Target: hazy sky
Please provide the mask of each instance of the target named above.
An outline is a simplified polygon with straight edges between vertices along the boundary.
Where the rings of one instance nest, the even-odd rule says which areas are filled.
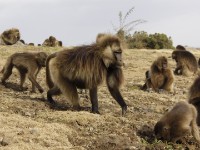
[[[107,32],[114,33],[112,24],[119,26],[119,19],[118,15],[121,10],[124,15],[133,5],[135,9],[128,18],[127,22],[138,19],[142,19],[147,21],[146,23],[138,25],[133,31],[139,31],[143,30],[149,33],[164,33],[172,37],[175,46],[178,44],[186,45],[196,47],[200,47],[200,0],[0,0],[0,32],[13,27],[20,28],[21,36],[27,43],[32,42],[36,44],[41,43],[52,34],[54,36],[59,40],[63,41],[63,45],[68,46],[84,44],[88,44],[95,41],[96,35],[100,32]]]

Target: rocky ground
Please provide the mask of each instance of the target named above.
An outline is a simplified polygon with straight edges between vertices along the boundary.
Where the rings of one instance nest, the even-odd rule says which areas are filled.
[[[19,76],[17,71],[13,69],[13,74],[9,79],[6,87],[0,84],[0,149],[11,150],[46,150],[44,149],[57,150],[69,149],[76,150],[103,150],[107,149],[112,150],[130,150],[139,149],[143,150],[178,149],[199,149],[200,147],[191,136],[186,137],[182,142],[177,144],[164,142],[155,139],[153,132],[153,127],[160,117],[178,101],[187,101],[188,90],[196,76],[189,77],[175,76],[175,90],[174,94],[166,93],[144,92],[139,89],[143,84],[145,71],[149,68],[152,62],[159,56],[171,56],[172,50],[143,50],[128,49],[124,51],[125,68],[123,68],[125,76],[125,83],[121,90],[121,92],[128,106],[127,114],[123,117],[121,115],[121,109],[114,99],[110,95],[104,83],[100,86],[98,95],[99,101],[99,107],[100,115],[90,113],[89,107],[91,106],[90,100],[84,94],[80,95],[80,104],[86,109],[79,112],[69,109],[57,110],[50,108],[46,100],[46,92],[43,94],[29,92],[31,88],[31,83],[27,80],[24,85],[29,89],[23,92],[19,91]],[[0,46],[0,68],[2,68],[8,56],[15,52],[24,51],[45,51],[51,53],[62,48],[27,47],[7,46]],[[45,83],[45,70],[43,69],[39,74],[37,80],[47,92],[47,87]],[[63,96],[58,96],[54,98],[64,106],[70,106]],[[200,56],[200,51],[193,50],[191,51],[198,59]],[[168,58],[170,66],[175,69],[175,62],[170,58]]]

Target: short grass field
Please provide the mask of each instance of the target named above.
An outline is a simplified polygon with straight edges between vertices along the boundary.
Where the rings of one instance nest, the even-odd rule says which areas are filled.
[[[84,150],[133,150],[137,149],[142,150],[159,150],[164,149],[168,150],[175,149],[200,149],[200,145],[196,143],[192,136],[185,137],[182,143],[168,143],[156,140],[153,131],[154,125],[166,111],[173,107],[176,102],[183,101],[187,101],[189,87],[190,87],[197,75],[189,77],[179,76],[175,76],[174,89],[174,93],[164,93],[146,92],[139,89],[144,84],[145,78],[145,71],[150,68],[153,61],[159,56],[167,56],[170,66],[174,71],[176,64],[170,57],[173,50],[167,50],[125,49],[123,57],[125,63],[124,69],[125,82],[121,89],[121,92],[128,106],[128,111],[124,117],[121,116],[121,108],[114,99],[110,95],[105,83],[100,86],[98,90],[99,106],[100,115],[90,113],[91,104],[87,94],[80,94],[80,105],[85,108],[83,111],[74,111],[70,109],[65,109],[61,110],[53,109],[48,105],[46,98],[46,93],[48,89],[45,78],[45,69],[42,69],[38,76],[37,81],[45,90],[44,94],[30,92],[31,88],[31,82],[27,79],[24,86],[29,88],[24,92],[19,91],[19,75],[16,69],[13,70],[13,73],[7,82],[6,87],[0,84],[0,149],[7,150]],[[43,51],[49,54],[62,49],[63,48],[33,47],[35,46],[0,46],[0,69],[2,69],[8,56],[16,52],[30,51],[32,52]],[[55,97],[56,101],[64,106],[70,106],[70,104],[64,96],[60,95]],[[189,50],[195,55],[197,59],[200,57],[200,51],[196,50]]]

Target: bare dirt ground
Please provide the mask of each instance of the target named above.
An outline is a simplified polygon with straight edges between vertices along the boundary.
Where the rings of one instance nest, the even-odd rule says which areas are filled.
[[[46,101],[46,93],[40,94],[37,90],[36,94],[29,92],[31,88],[31,83],[27,80],[24,85],[29,89],[23,92],[19,92],[19,76],[17,71],[13,69],[13,73],[9,79],[7,84],[7,88],[0,84],[0,149],[11,150],[43,150],[47,149],[54,150],[84,150],[88,149],[93,150],[130,150],[139,149],[143,150],[178,149],[199,149],[200,147],[191,136],[186,137],[184,142],[177,144],[162,142],[155,139],[153,132],[153,128],[155,124],[166,111],[172,107],[178,101],[187,101],[188,90],[196,76],[189,77],[175,76],[175,94],[164,93],[146,92],[140,90],[140,86],[144,84],[144,76],[145,72],[150,66],[153,61],[159,56],[171,56],[172,50],[124,50],[124,59],[126,66],[123,68],[125,76],[125,83],[121,90],[123,96],[128,106],[127,114],[123,117],[121,115],[121,108],[110,95],[105,84],[100,85],[98,97],[99,97],[100,115],[90,113],[89,107],[91,106],[90,100],[81,94],[80,102],[81,106],[85,107],[85,111],[59,110],[51,109]],[[7,57],[15,52],[24,51],[45,51],[51,53],[62,48],[25,47],[7,46],[0,46],[0,68],[2,68],[5,62]],[[47,87],[45,81],[45,70],[43,69],[39,74],[37,80],[47,91]],[[69,106],[69,104],[63,96],[59,96],[54,99],[65,106]],[[191,51],[198,59],[200,56],[200,51],[193,50]],[[174,70],[175,62],[169,57],[169,64]]]

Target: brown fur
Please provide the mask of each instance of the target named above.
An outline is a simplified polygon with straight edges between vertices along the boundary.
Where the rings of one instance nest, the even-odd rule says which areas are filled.
[[[160,138],[164,140],[169,141],[175,142],[183,137],[188,134],[192,134],[195,139],[199,142],[200,142],[199,131],[197,124],[196,125],[197,112],[194,106],[184,101],[180,102],[178,102],[170,111],[165,114],[164,115],[156,124],[154,128],[154,130],[155,134],[158,139]]]
[[[63,46],[63,45],[62,41],[56,41],[59,43],[57,45],[61,47]]]
[[[58,46],[62,46],[62,41],[58,41],[55,37],[51,36],[49,38],[44,41],[42,45],[45,46],[54,47]]]
[[[49,44],[49,39],[45,39],[45,40],[42,45],[43,46],[48,46]]]
[[[43,52],[33,53],[25,52],[23,53],[15,53],[8,58],[6,63],[2,71],[3,75],[2,80],[1,78],[3,84],[5,84],[5,81],[9,78],[12,73],[12,71],[13,67],[17,68],[20,74],[20,80],[21,78],[20,84],[20,88],[23,89],[23,86],[25,79],[27,73],[29,79],[32,83],[32,92],[35,92],[35,88],[36,86],[41,93],[43,92],[43,88],[36,82],[37,75],[42,67],[45,67],[45,63],[47,56],[47,54]]]
[[[34,46],[34,43],[30,43],[27,45],[31,46]]]
[[[56,46],[56,41],[57,41],[55,37],[51,36],[49,38],[49,46],[54,47]]]
[[[200,77],[197,77],[193,83],[189,90],[189,103],[193,104],[196,108],[198,112],[197,123],[199,127],[200,125]]]
[[[24,44],[25,44],[25,41],[22,39],[19,40],[19,41]]]
[[[12,45],[16,43],[16,42],[20,40],[20,33],[18,29],[14,28],[10,29],[9,29],[3,32],[0,37],[0,44],[5,45]]]
[[[176,50],[186,50],[184,46],[180,45],[177,45],[176,48]]]
[[[99,43],[101,40],[106,34],[102,33],[99,33],[96,38],[96,43]]]
[[[118,38],[114,36],[109,35],[104,37],[98,44],[94,44],[76,47],[69,49],[64,50],[53,54],[48,57],[46,63],[47,83],[50,89],[47,93],[48,100],[53,103],[54,101],[51,96],[56,94],[54,93],[60,93],[59,90],[68,97],[71,101],[74,107],[80,107],[78,100],[77,88],[84,89],[90,89],[90,94],[92,105],[92,112],[99,113],[98,111],[97,88],[104,80],[106,77],[107,84],[112,96],[113,96],[122,108],[123,115],[125,112],[127,107],[119,91],[119,88],[123,81],[123,75],[121,67],[123,63],[121,59],[119,60],[113,56],[120,54],[120,57],[122,51],[120,47],[120,42]]]
[[[53,88],[54,84],[51,78],[50,73],[49,66],[49,62],[51,59],[56,57],[57,53],[54,53],[52,54],[47,57],[46,64],[46,82],[48,86],[50,89]]]
[[[176,50],[174,51],[173,51],[172,55],[172,59],[174,59],[175,60],[177,64],[176,68],[174,72],[177,75],[183,75],[188,76],[193,75],[197,73],[198,66],[197,61],[194,55],[188,51],[182,50]]]
[[[166,57],[162,56],[160,57],[158,57],[157,60],[154,61],[150,69],[150,72],[147,71],[146,74],[146,82],[143,86],[142,89],[145,90],[149,90],[151,87],[154,91],[158,92],[162,89],[171,92],[173,92],[173,87],[174,77],[172,72],[168,65],[168,62]]]

